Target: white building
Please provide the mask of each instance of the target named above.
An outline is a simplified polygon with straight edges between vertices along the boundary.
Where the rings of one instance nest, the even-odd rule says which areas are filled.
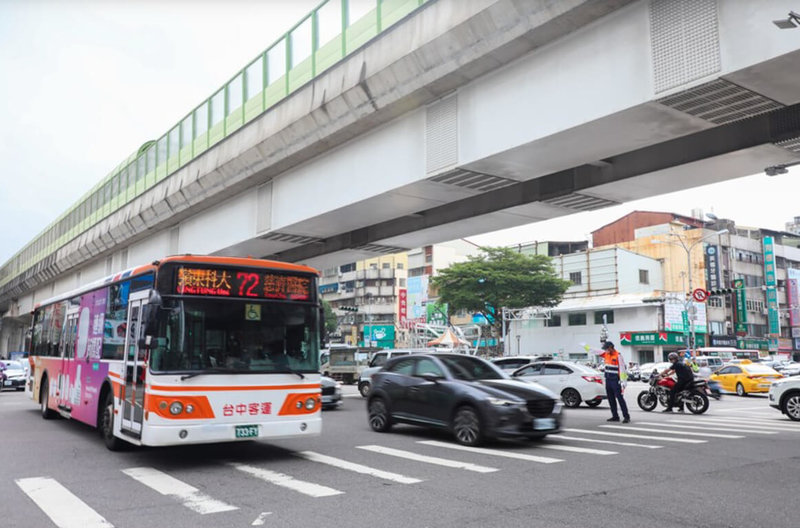
[[[558,306],[553,308],[549,319],[530,319],[511,322],[506,342],[508,355],[535,355],[550,354],[561,359],[588,359],[585,344],[597,350],[600,346],[605,317],[608,339],[614,342],[628,361],[643,362],[652,361],[678,345],[670,346],[669,342],[659,343],[659,334],[667,334],[663,329],[664,314],[661,303],[644,302],[663,296],[662,266],[660,261],[619,248],[605,248],[564,255],[552,259],[558,275],[573,283]],[[619,338],[627,335],[632,338],[639,337],[639,341],[620,342]],[[652,335],[653,346],[648,345],[650,340],[640,338]]]

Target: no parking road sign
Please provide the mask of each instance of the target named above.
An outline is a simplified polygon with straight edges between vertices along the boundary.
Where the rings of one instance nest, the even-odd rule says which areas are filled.
[[[700,288],[696,288],[692,293],[693,298],[698,302],[704,302],[708,299],[709,295],[709,292],[704,289]]]

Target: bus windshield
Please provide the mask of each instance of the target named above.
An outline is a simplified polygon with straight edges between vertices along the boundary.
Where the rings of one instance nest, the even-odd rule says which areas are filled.
[[[276,302],[221,301],[217,299],[187,299],[165,302],[165,308],[159,310],[159,322],[151,353],[150,367],[155,372],[200,373],[278,373],[283,372],[314,373],[319,371],[319,355],[317,329],[317,312],[313,306]]]

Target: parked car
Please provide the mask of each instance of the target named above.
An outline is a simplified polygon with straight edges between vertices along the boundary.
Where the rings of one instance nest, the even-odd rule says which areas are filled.
[[[628,376],[629,381],[641,381],[641,375],[640,364],[631,362],[633,363],[629,363],[627,370]]]
[[[747,360],[743,360],[736,364],[729,364],[720,369],[713,374],[710,379],[718,382],[723,390],[734,392],[740,396],[745,396],[750,393],[765,393],[769,392],[771,383],[783,377],[780,373],[769,367]]]
[[[560,395],[565,406],[573,408],[584,402],[591,407],[597,407],[607,395],[603,379],[596,371],[588,367],[572,362],[548,361],[530,364],[515,371],[511,376],[515,378],[538,383],[555,393]]]
[[[26,371],[22,364],[18,361],[4,360],[0,360],[0,369],[4,372],[1,390],[4,389],[14,389],[18,391],[24,390],[27,376]]]
[[[555,394],[540,385],[512,378],[490,362],[478,357],[460,354],[414,354],[389,360],[382,370],[374,374],[367,405],[369,423],[372,429],[379,432],[389,431],[394,424],[399,422],[450,430],[460,444],[474,446],[489,438],[513,437],[540,438],[560,430],[562,404]]]
[[[780,410],[786,416],[795,421],[800,421],[800,378],[795,377],[791,378],[785,378],[774,381],[769,388],[769,405]]]
[[[694,358],[698,366],[701,367],[707,366],[713,372],[723,367],[724,365],[723,361],[721,358],[713,356],[698,356]]]
[[[510,374],[512,372],[524,366],[535,362],[553,359],[551,356],[504,356],[504,357],[491,358],[491,362],[501,369]]]
[[[785,365],[781,371],[781,374],[786,377],[788,377],[800,375],[800,362],[790,362]]]
[[[640,366],[640,381],[648,382],[650,379],[654,371],[660,373],[667,369],[667,368],[671,367],[671,363],[667,362],[660,362],[654,363],[645,363]]]
[[[339,408],[343,402],[341,386],[341,383],[327,376],[320,376],[321,386],[321,400],[322,410]]]
[[[373,374],[381,369],[386,364],[389,359],[396,357],[413,353],[422,353],[430,350],[428,349],[388,349],[374,353],[369,362],[368,366],[362,370],[358,380],[358,390],[363,397],[367,397],[371,388],[371,378]]]

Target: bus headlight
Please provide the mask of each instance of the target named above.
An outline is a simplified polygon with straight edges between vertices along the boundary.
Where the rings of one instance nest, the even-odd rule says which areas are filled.
[[[170,413],[174,415],[176,415],[180,414],[183,410],[183,405],[180,401],[175,401],[170,404],[169,409]]]
[[[315,408],[316,404],[316,399],[314,398],[307,398],[305,402],[305,406],[307,410],[312,410]]]
[[[193,413],[194,409],[194,406],[191,404],[187,404],[185,408],[186,413],[189,414]]]

